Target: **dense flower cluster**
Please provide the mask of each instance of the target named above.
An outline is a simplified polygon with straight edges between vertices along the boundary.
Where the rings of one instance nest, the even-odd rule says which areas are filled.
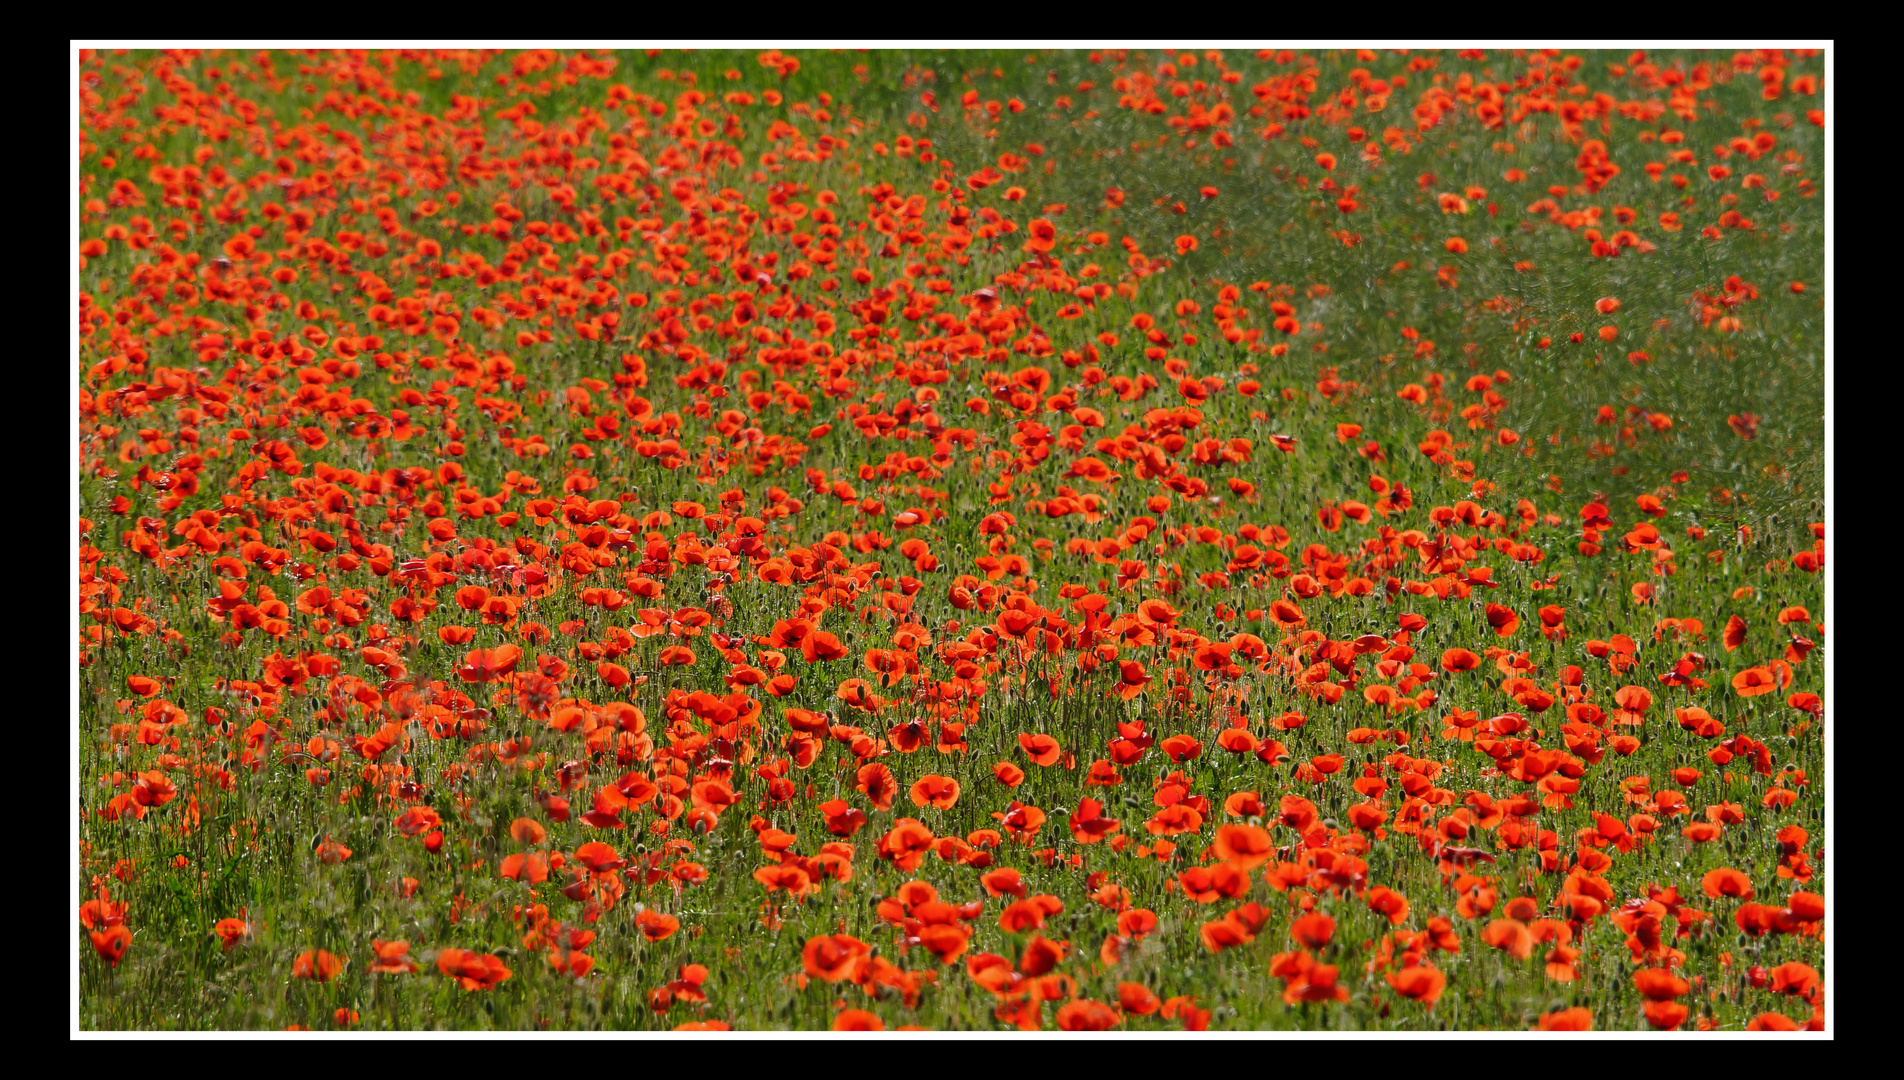
[[[1820,399],[1740,389],[1777,354],[1818,359],[1820,56],[1772,51],[1689,57],[1197,51],[920,60],[889,54],[612,55],[595,51],[194,52],[81,53],[80,671],[82,1012],[89,1026],[1244,1028],[1789,1028],[1823,1025],[1823,524],[1821,505],[1763,514],[1819,470],[1796,451]]]

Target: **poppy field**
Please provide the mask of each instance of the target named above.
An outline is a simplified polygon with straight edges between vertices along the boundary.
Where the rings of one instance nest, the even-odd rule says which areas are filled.
[[[1825,57],[1819,50],[799,50],[78,50],[76,1025],[91,1030],[1767,1031],[1825,1028]]]

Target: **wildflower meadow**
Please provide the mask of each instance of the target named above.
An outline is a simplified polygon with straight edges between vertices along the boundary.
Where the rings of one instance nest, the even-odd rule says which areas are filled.
[[[1253,49],[77,49],[75,1017],[78,1031],[136,1030],[1730,1031],[1826,1028],[1826,55],[1821,49]]]

